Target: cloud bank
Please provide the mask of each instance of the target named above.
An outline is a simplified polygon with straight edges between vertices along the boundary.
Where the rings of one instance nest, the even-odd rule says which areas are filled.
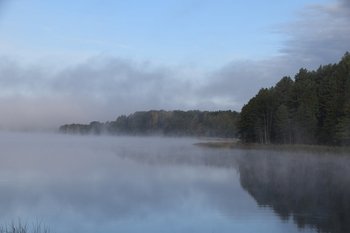
[[[154,109],[194,109],[207,110],[228,109],[239,110],[260,88],[272,86],[282,77],[286,75],[293,76],[302,66],[313,70],[322,64],[337,62],[345,52],[349,50],[350,32],[350,1],[340,0],[327,5],[314,5],[305,7],[298,15],[298,19],[287,24],[276,26],[273,33],[280,33],[287,38],[279,51],[279,55],[260,60],[254,60],[234,61],[216,70],[209,71],[188,65],[178,66],[168,66],[156,64],[148,61],[144,62],[138,62],[121,58],[101,56],[96,56],[77,64],[58,69],[45,64],[25,65],[20,61],[9,56],[0,57],[0,107],[3,111],[0,115],[0,129],[52,129],[64,123],[113,120],[117,115],[130,113],[136,111]]]
[[[287,38],[279,50],[279,55],[270,57],[263,60],[256,60],[236,61],[226,65],[210,74],[210,78],[208,84],[201,91],[201,95],[209,97],[225,97],[231,101],[232,107],[238,109],[252,97],[256,94],[259,89],[263,87],[269,87],[273,85],[284,76],[293,76],[301,68],[316,69],[321,65],[338,62],[345,52],[350,50],[349,42],[350,40],[350,27],[348,26],[350,21],[350,1],[344,0],[340,0],[328,5],[309,5],[299,12],[297,20],[287,24],[279,25],[274,28],[274,33],[282,34]]]
[[[197,74],[194,70],[185,68],[158,67],[146,62],[140,63],[118,58],[98,56],[87,60],[79,64],[52,72],[49,67],[41,66],[23,66],[7,58],[0,58],[0,107],[3,111],[0,117],[0,127],[14,129],[47,128],[69,122],[88,122],[94,120],[113,120],[118,114],[127,114],[139,110],[156,109],[195,108],[194,79]]]

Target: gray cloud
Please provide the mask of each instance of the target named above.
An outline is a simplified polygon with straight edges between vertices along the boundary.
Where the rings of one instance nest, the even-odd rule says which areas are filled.
[[[280,71],[281,72],[287,67],[275,66],[277,64],[271,64],[270,60],[266,61],[250,61],[245,61],[232,63],[225,66],[222,69],[212,72],[209,76],[210,81],[203,89],[199,90],[199,95],[204,96],[209,99],[216,96],[219,99],[226,100],[227,104],[231,103],[229,106],[239,110],[243,103],[245,103],[259,88],[273,85],[279,76],[274,73]]]
[[[193,85],[191,69],[155,66],[147,62],[139,63],[127,60],[108,57],[94,57],[80,64],[52,72],[49,67],[37,66],[23,66],[8,58],[0,58],[0,85],[2,90],[0,94],[0,107],[4,110],[0,118],[1,128],[22,129],[38,128],[41,124],[42,128],[51,128],[67,122],[88,122],[94,120],[113,120],[118,114],[127,114],[138,110],[186,108],[186,101],[191,102]]]
[[[287,56],[296,58],[300,61],[312,67],[316,65],[337,61],[349,48],[350,30],[349,26],[350,18],[350,5],[349,1],[339,1],[331,5],[315,5],[307,7],[301,14],[301,19],[288,25],[286,29],[281,29],[281,32],[286,34],[290,38],[281,52]]]
[[[232,102],[232,107],[238,109],[252,97],[256,94],[259,89],[263,87],[269,87],[275,84],[278,80],[284,76],[293,76],[301,68],[315,69],[324,64],[333,63],[338,62],[345,52],[349,50],[350,32],[349,21],[350,23],[350,1],[340,0],[328,5],[316,5],[308,6],[300,12],[298,20],[282,25],[278,26],[275,32],[283,35],[288,38],[283,45],[278,56],[271,57],[264,60],[254,61],[252,60],[233,62],[210,74],[209,77],[210,82],[199,93],[208,98],[213,98],[213,97],[226,99]]]
[[[350,8],[350,1],[348,0],[340,0],[341,4],[346,7]]]

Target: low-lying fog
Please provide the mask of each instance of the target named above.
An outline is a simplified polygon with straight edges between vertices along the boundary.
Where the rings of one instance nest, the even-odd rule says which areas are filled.
[[[52,134],[8,133],[2,132],[0,136],[0,204],[1,208],[0,217],[3,223],[19,219],[28,223],[40,221],[49,226],[52,232],[72,233],[123,232],[307,232],[350,232],[350,181],[349,170],[350,160],[347,156],[329,155],[315,155],[287,152],[229,150],[203,148],[193,145],[198,139],[183,138],[84,136],[72,136]]]

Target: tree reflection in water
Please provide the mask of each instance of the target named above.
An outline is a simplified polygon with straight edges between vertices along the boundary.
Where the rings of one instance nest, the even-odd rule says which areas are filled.
[[[241,156],[237,159],[241,185],[257,202],[259,206],[269,206],[284,220],[292,218],[297,225],[301,228],[308,226],[315,227],[318,231],[323,232],[339,233],[350,232],[350,158],[345,156],[315,155],[308,155],[300,153],[286,154],[279,152],[248,151],[244,156]]]

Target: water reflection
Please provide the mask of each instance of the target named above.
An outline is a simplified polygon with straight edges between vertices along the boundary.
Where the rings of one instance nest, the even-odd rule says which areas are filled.
[[[257,152],[252,152],[246,156],[245,151],[204,149],[192,145],[196,140],[186,138],[178,139],[151,138],[79,137],[56,135],[8,134],[2,133],[0,137],[1,159],[0,170],[0,219],[4,222],[19,218],[29,222],[42,221],[52,228],[54,232],[70,233],[85,232],[254,232],[298,232],[302,231],[287,216],[298,218],[306,214],[313,215],[305,220],[306,225],[302,232],[315,232],[310,226],[319,226],[310,221],[323,222],[331,213],[330,208],[334,203],[321,195],[314,196],[329,189],[320,190],[319,181],[331,185],[333,194],[337,193],[346,201],[346,187],[341,186],[348,180],[340,174],[345,170],[345,160],[331,163],[330,158],[317,161],[309,156],[300,157],[269,155],[261,155]],[[308,212],[308,208],[326,200],[330,202],[319,206],[324,212]],[[327,175],[330,171],[339,170],[339,175]],[[270,207],[286,220],[281,221]],[[307,179],[299,179],[302,174],[307,175]],[[298,225],[302,227],[301,220],[297,220]],[[344,228],[345,220],[339,223]],[[324,181],[321,177],[327,177],[328,181]],[[315,169],[309,170],[312,165]],[[322,217],[322,220],[313,219]]]
[[[331,232],[333,233],[350,232],[350,158],[346,156],[326,155],[306,155],[299,153],[291,153],[251,151],[238,159],[241,185],[257,202],[261,206],[269,206],[284,220],[292,218],[297,225],[301,228],[308,226],[316,227],[319,232]]]

